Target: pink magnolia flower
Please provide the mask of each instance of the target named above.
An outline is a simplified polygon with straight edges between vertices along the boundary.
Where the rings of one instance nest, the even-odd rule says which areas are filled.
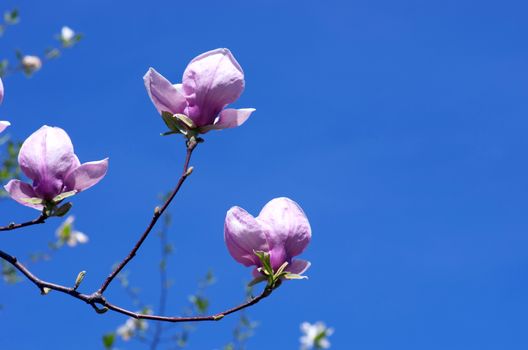
[[[303,252],[311,239],[311,228],[306,216],[298,204],[290,199],[282,197],[274,199],[267,203],[256,218],[240,207],[233,207],[227,212],[224,229],[224,236],[227,247],[232,257],[241,264],[248,266],[262,267],[262,263],[255,252],[262,251],[270,254],[270,261],[274,272],[284,263],[289,262],[285,270],[294,274],[301,274],[309,268],[310,262],[293,258]],[[258,270],[254,270],[255,277],[259,276]]]
[[[18,158],[19,165],[24,174],[33,181],[32,185],[18,180],[12,180],[4,187],[14,200],[24,205],[41,210],[43,205],[28,200],[32,198],[41,199],[43,203],[51,202],[58,196],[67,192],[78,192],[88,189],[100,181],[106,174],[108,166],[108,158],[98,161],[88,162],[81,165],[80,161],[75,154],[71,140],[63,129],[56,127],[43,126],[27,138],[22,145]]]
[[[4,131],[9,125],[10,127],[10,122],[6,121],[0,121],[0,132]],[[0,78],[0,103],[2,103],[4,95],[4,88],[2,80]]]
[[[244,89],[245,82],[242,68],[228,49],[222,48],[204,53],[193,59],[188,65],[183,74],[182,83],[174,85],[151,67],[144,77],[144,81],[147,91],[152,101],[159,113],[167,112],[173,115],[183,115],[195,124],[188,127],[202,133],[214,129],[220,129],[237,127],[244,123],[255,109],[251,108],[237,109],[224,109],[227,105],[236,101],[240,96]]]

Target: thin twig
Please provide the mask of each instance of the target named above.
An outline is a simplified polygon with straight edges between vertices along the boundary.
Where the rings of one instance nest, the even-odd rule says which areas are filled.
[[[9,225],[5,226],[0,226],[0,231],[8,231],[25,227],[45,223],[45,222],[48,217],[48,216],[43,213],[39,216],[39,217],[33,220],[22,223],[17,224],[15,223],[10,223]]]
[[[127,264],[128,262],[132,260],[143,243],[150,233],[161,216],[168,207],[176,195],[186,179],[190,175],[189,168],[189,164],[192,153],[198,142],[192,137],[187,143],[187,152],[182,174],[173,192],[165,202],[161,208],[155,210],[152,218],[149,224],[135,245],[130,252],[111,274],[105,280],[97,292],[102,295],[112,281]]]
[[[133,312],[112,304],[105,300],[101,304],[110,310],[127,315],[136,319],[144,319],[168,322],[176,323],[177,322],[190,322],[213,321],[218,321],[228,315],[236,312],[256,304],[260,301],[268,296],[272,293],[273,289],[272,287],[267,286],[261,294],[235,307],[213,315],[201,316],[179,317],[164,316],[138,313]]]
[[[136,313],[113,304],[106,300],[106,298],[97,292],[90,294],[84,294],[77,291],[73,288],[45,281],[39,278],[31,272],[13,256],[1,250],[0,251],[0,257],[12,265],[34,284],[39,288],[42,294],[46,294],[50,291],[46,289],[57,291],[71,296],[87,303],[99,313],[110,310],[138,319],[145,319],[168,322],[189,322],[212,321],[218,321],[228,315],[254,305],[271,294],[275,288],[279,286],[280,282],[275,286],[266,286],[261,294],[235,307],[213,315],[204,316],[176,317]],[[102,306],[102,308],[97,307]]]
[[[167,263],[169,252],[168,254],[167,247],[168,243],[167,236],[167,232],[170,220],[169,214],[166,214],[164,221],[164,225],[160,233],[160,237],[161,259],[159,268],[160,278],[160,296],[159,301],[158,314],[164,315],[166,311],[167,298],[168,290]],[[160,322],[155,325],[154,335],[150,344],[150,350],[156,350],[159,344],[160,340],[163,330],[163,326]]]

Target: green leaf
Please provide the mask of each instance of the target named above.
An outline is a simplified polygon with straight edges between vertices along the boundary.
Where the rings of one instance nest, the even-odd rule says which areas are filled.
[[[4,20],[6,23],[11,25],[14,24],[18,23],[20,19],[18,10],[16,9],[13,10],[4,12]]]
[[[113,346],[115,342],[116,334],[112,332],[113,333],[108,333],[104,335],[103,334],[102,340],[104,347],[108,350],[112,349]]]
[[[199,314],[203,314],[206,313],[207,309],[208,309],[209,303],[208,299],[205,298],[197,295],[191,295],[189,299],[193,304],[197,310]]]

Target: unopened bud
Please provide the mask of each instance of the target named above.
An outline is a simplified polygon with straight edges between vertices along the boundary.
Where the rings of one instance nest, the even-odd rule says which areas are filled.
[[[41,290],[41,295],[47,295],[51,290],[50,288],[44,287]]]
[[[39,70],[42,66],[42,62],[40,58],[36,56],[27,55],[22,58],[21,63],[24,68],[25,69],[31,72]]]
[[[193,166],[190,166],[187,170],[185,174],[185,176],[189,176],[193,172],[194,168]]]
[[[83,280],[86,274],[86,271],[80,271],[75,281],[75,283],[73,289],[74,290],[76,290],[79,286]]]

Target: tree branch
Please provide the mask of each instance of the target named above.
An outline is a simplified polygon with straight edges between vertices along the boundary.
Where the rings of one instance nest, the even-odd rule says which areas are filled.
[[[39,216],[39,217],[33,220],[22,223],[17,224],[15,223],[10,223],[9,225],[5,226],[0,226],[0,231],[8,231],[25,227],[45,223],[45,222],[48,217],[48,216],[43,213]]]
[[[139,249],[154,227],[161,216],[168,207],[176,195],[186,179],[190,175],[189,164],[192,153],[197,144],[196,138],[192,138],[187,141],[187,152],[182,175],[181,175],[177,184],[172,193],[161,208],[156,207],[154,214],[149,224],[135,245],[130,252],[110,275],[105,280],[97,292],[99,294],[103,294],[112,281],[127,264],[129,262],[133,259]]]
[[[47,294],[50,290],[54,290],[66,294],[83,301],[90,305],[99,313],[103,313],[108,310],[123,314],[138,319],[144,319],[167,322],[189,322],[212,321],[218,321],[226,316],[256,304],[263,299],[270,295],[280,284],[280,279],[276,285],[272,286],[267,285],[261,294],[235,307],[213,315],[206,316],[176,317],[136,313],[126,309],[122,308],[111,303],[103,296],[98,292],[90,294],[82,294],[72,287],[68,287],[61,285],[45,281],[39,278],[31,272],[13,256],[1,250],[0,251],[0,257],[12,265],[34,284],[39,288],[42,294]],[[97,307],[101,306],[104,308]]]
[[[256,304],[260,301],[268,296],[273,292],[274,288],[278,287],[279,283],[274,287],[266,286],[262,293],[256,297],[254,297],[243,303],[237,306],[215,314],[206,316],[177,317],[154,315],[138,313],[133,312],[112,304],[105,300],[101,305],[102,305],[111,310],[138,319],[143,319],[161,321],[174,323],[179,322],[190,322],[213,321],[218,321],[228,315],[236,312]]]

